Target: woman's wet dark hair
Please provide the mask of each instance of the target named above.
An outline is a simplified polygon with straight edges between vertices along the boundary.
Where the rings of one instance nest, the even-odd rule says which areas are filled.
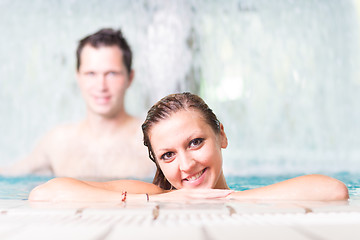
[[[81,53],[83,49],[87,44],[95,48],[117,46],[122,51],[123,57],[123,61],[129,74],[132,68],[132,52],[130,47],[123,35],[121,30],[116,30],[109,28],[103,28],[95,33],[88,36],[79,41],[79,44],[76,52],[77,62],[77,70],[79,70],[81,63]]]
[[[156,164],[157,170],[153,180],[153,183],[163,189],[168,190],[173,189],[173,186],[168,181],[157,163],[156,158],[151,145],[149,137],[149,133],[152,127],[162,120],[169,118],[173,114],[179,111],[184,110],[196,110],[200,112],[204,119],[214,131],[216,133],[220,133],[220,123],[216,116],[213,112],[204,101],[203,99],[196,95],[188,92],[178,93],[169,95],[163,98],[150,108],[150,110],[148,111],[146,119],[142,125],[143,137],[144,144],[148,149],[149,154],[149,158]]]

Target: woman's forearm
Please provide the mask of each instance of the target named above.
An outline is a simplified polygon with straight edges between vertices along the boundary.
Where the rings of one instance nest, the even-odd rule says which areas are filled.
[[[229,198],[240,199],[252,199],[275,200],[307,200],[326,201],[347,200],[349,197],[347,188],[344,183],[336,179],[322,175],[315,174],[313,175],[307,175],[294,178],[282,182],[259,188],[248,190],[235,192],[230,195]]]
[[[330,177],[322,175],[305,175],[267,186],[255,189],[235,192],[224,190],[215,189],[201,190],[179,190],[166,193],[168,194],[155,195],[157,194],[167,192],[152,184],[134,180],[122,180],[107,182],[92,182],[82,181],[70,178],[55,178],[33,189],[29,196],[29,200],[34,201],[119,201],[123,200],[122,192],[126,191],[128,194],[128,200],[133,201],[138,200],[146,200],[147,194],[151,195],[155,194],[151,200],[169,200],[174,199],[176,200],[194,198],[220,198],[228,196],[228,198],[237,199],[288,200],[310,200],[323,201],[346,200],[349,198],[347,187],[340,181]]]
[[[82,181],[70,178],[55,178],[33,189],[29,196],[29,201],[52,201],[56,202],[61,201],[94,201],[92,202],[101,201],[122,201],[123,197],[122,193],[126,191],[129,195],[133,193],[146,193],[150,194],[161,193],[164,191],[153,184],[132,180],[121,180],[109,182],[90,182]],[[133,199],[142,198],[132,194],[131,198]]]

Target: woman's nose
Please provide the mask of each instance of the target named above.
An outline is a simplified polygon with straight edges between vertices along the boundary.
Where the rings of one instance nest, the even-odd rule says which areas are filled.
[[[181,171],[186,172],[191,171],[196,164],[196,162],[191,155],[183,153],[182,155],[181,153],[179,157],[178,155],[179,163],[179,167]]]

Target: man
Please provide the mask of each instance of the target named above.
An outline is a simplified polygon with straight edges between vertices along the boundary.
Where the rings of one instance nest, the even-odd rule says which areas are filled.
[[[114,178],[135,177],[142,178],[153,174],[154,167],[147,155],[147,151],[142,143],[141,122],[127,113],[124,107],[124,97],[134,78],[134,72],[131,67],[132,61],[132,52],[121,32],[110,29],[103,29],[93,34],[88,36],[80,41],[77,51],[77,80],[87,107],[87,113],[85,119],[78,123],[58,126],[43,137],[37,146],[29,156],[8,169],[2,170],[2,174],[29,174],[50,173],[57,176],[84,178]]]

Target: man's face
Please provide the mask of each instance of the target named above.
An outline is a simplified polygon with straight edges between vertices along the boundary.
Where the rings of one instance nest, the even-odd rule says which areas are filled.
[[[83,96],[86,102],[89,112],[98,115],[108,118],[112,118],[115,117],[124,110],[124,99],[126,90],[130,86],[133,76],[133,72],[129,73],[126,68],[123,62],[123,52],[116,46],[107,46],[95,48],[87,44],[83,49],[80,56],[81,63],[77,75],[78,82]]]

